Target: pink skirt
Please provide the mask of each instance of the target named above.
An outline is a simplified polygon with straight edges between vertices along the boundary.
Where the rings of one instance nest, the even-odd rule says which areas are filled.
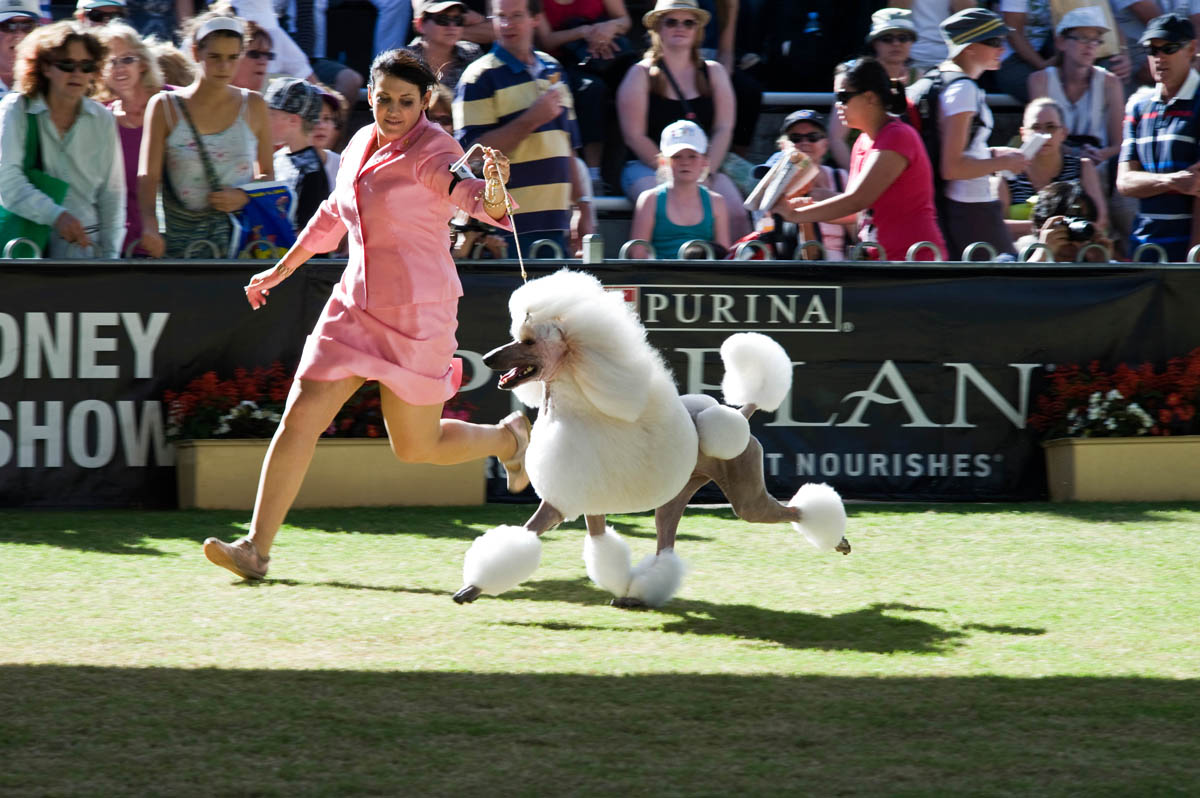
[[[333,381],[355,376],[376,380],[411,405],[431,405],[445,402],[457,392],[462,380],[462,360],[455,357],[458,299],[439,302],[418,303],[369,311],[354,305],[338,283],[335,287],[313,331],[307,338],[296,376],[301,379]]]

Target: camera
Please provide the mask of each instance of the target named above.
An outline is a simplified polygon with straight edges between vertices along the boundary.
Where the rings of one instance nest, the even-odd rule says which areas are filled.
[[[1094,222],[1082,217],[1066,217],[1063,223],[1066,227],[1069,241],[1080,242],[1089,241],[1093,239],[1096,233],[1096,227]]]

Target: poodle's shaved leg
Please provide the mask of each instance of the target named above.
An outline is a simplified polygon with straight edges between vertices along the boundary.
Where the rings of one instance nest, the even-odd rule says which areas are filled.
[[[594,536],[603,536],[605,532],[606,527],[605,523],[606,519],[606,515],[586,515],[585,518],[588,534]]]
[[[708,476],[701,474],[694,474],[679,494],[667,503],[657,508],[655,512],[655,521],[657,536],[657,554],[667,549],[673,549],[678,526],[684,512],[690,500],[699,489],[711,480]]]
[[[722,490],[729,501],[735,514],[740,518],[751,523],[775,523],[800,521],[800,513],[798,509],[779,502],[766,489],[763,470],[763,449],[758,440],[752,436],[745,450],[734,459],[721,461],[710,461],[713,469],[712,478]]]
[[[543,500],[535,512],[525,524],[525,528],[539,535],[559,525],[563,520],[562,514],[555,508],[547,502]],[[603,524],[601,524],[601,534],[603,531]]]

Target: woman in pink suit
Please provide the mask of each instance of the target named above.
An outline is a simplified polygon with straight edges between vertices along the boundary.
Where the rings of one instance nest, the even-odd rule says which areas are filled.
[[[523,464],[530,426],[524,415],[513,413],[497,425],[479,425],[441,418],[443,403],[459,389],[462,362],[454,358],[457,302],[463,291],[449,250],[448,222],[458,207],[483,221],[512,230],[503,201],[508,159],[493,150],[485,150],[484,179],[456,179],[447,168],[463,154],[455,139],[425,117],[436,79],[425,64],[409,51],[392,50],[375,57],[368,94],[375,122],[359,131],[344,150],[334,190],[277,266],[254,276],[244,290],[252,308],[261,308],[271,290],[315,254],[334,250],[346,234],[349,238],[349,262],[306,344],[281,422],[265,458],[249,535],[230,544],[211,537],[203,543],[207,559],[247,579],[266,575],[271,544],[300,487],[318,439],[347,399],[368,379],[379,380],[384,417],[394,453],[403,461],[451,464],[497,455],[508,473],[508,488],[516,493],[529,483]]]

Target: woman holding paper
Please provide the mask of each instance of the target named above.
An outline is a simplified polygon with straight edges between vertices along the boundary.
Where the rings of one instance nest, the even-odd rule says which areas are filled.
[[[344,151],[334,190],[276,266],[253,276],[244,291],[252,308],[262,308],[271,290],[316,254],[333,250],[345,236],[349,241],[348,263],[305,346],[282,419],[265,458],[249,535],[230,544],[211,537],[202,550],[210,561],[244,578],[265,577],[272,542],[300,488],[320,436],[342,406],[366,380],[378,380],[385,421],[393,451],[403,461],[453,465],[496,455],[507,470],[509,490],[519,492],[529,483],[523,464],[531,424],[519,411],[493,426],[441,418],[443,403],[457,392],[461,379],[461,361],[455,358],[458,297],[463,293],[449,249],[448,222],[457,207],[490,224],[512,230],[504,196],[509,163],[502,154],[484,147],[484,179],[461,178],[448,168],[464,154],[458,142],[425,116],[436,81],[428,66],[409,50],[391,50],[377,55],[371,67],[368,99],[375,122],[356,132]]]
[[[1051,183],[1078,181],[1098,210],[1097,224],[1101,230],[1106,230],[1108,223],[1106,208],[1096,167],[1090,159],[1081,157],[1078,151],[1065,145],[1067,133],[1061,108],[1053,100],[1044,97],[1033,100],[1026,108],[1020,133],[1024,142],[1033,141],[1035,136],[1041,135],[1043,142],[1037,150],[1024,173],[1009,177],[999,182],[998,193],[1001,204],[1006,210],[1006,223],[1014,239],[1035,231],[1030,220],[1033,206],[1039,191]]]
[[[946,246],[936,221],[931,164],[917,130],[894,115],[905,111],[906,103],[902,88],[890,80],[884,67],[875,59],[868,57],[840,65],[835,74],[836,110],[845,125],[861,132],[852,149],[849,181],[845,192],[818,202],[808,196],[790,199],[782,215],[799,224],[828,221],[849,222],[859,211],[865,211],[859,231],[860,240],[879,243],[887,259],[904,260],[912,244],[928,240],[938,248],[937,254],[925,247],[915,257],[922,260],[945,260]]]

